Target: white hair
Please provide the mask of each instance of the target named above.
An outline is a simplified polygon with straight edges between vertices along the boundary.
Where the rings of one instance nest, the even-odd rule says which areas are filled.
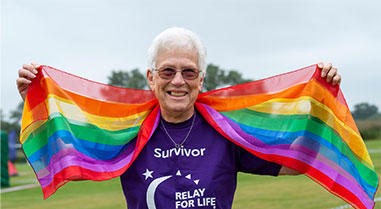
[[[184,47],[193,48],[197,50],[198,56],[198,65],[199,69],[202,73],[204,75],[206,68],[206,49],[197,34],[187,29],[183,28],[176,27],[172,27],[165,30],[156,36],[147,51],[148,68],[152,70],[155,69],[159,51],[164,48],[165,49],[170,49],[174,47]]]

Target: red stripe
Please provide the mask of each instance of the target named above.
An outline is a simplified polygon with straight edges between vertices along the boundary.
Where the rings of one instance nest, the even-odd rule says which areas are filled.
[[[97,82],[91,81],[87,79],[81,77],[47,66],[43,66],[44,75],[52,79],[59,86],[63,89],[72,92],[88,97],[99,100],[111,102],[115,102],[133,104],[139,104],[148,102],[156,97],[154,95],[151,90],[132,89],[120,87],[113,86]]]
[[[63,169],[59,172],[55,174],[51,183],[47,186],[42,188],[44,199],[46,199],[56,192],[56,190],[68,182],[74,180],[92,180],[96,181],[109,180],[109,179],[117,177],[123,174],[128,167],[132,164],[133,160],[131,160],[131,162],[127,165],[119,170],[112,172],[97,172],[77,166],[70,166]]]
[[[43,77],[41,69],[41,68],[42,67],[38,68],[38,73],[37,73],[35,78],[32,81],[28,88],[27,98],[28,104],[31,109],[44,101],[47,96],[46,94],[46,90],[44,90],[41,86],[41,80]]]
[[[321,75],[321,70],[316,70],[314,76],[313,76],[315,80],[319,83],[332,94],[335,98],[337,100],[341,103],[348,107],[348,106],[341,90],[339,85],[332,86],[334,85],[331,84],[326,82],[326,78],[322,78]]]
[[[312,79],[315,71],[317,67],[315,64],[311,66],[307,67],[297,70],[270,77],[264,79],[232,86],[230,87],[214,90],[199,94],[198,99],[212,94],[217,97],[220,96],[226,96],[226,92],[229,92],[229,96],[237,96],[254,95],[267,94],[270,92],[277,92],[282,91],[292,86],[299,84],[306,83]]]
[[[307,164],[296,159],[275,155],[270,155],[266,156],[265,154],[252,152],[248,150],[251,153],[266,160],[274,162],[295,170],[306,175],[316,182],[321,185],[333,194],[341,198],[351,205],[356,208],[362,209],[366,209],[366,207],[356,195],[351,192],[343,186],[337,183],[326,175],[317,169]]]
[[[157,102],[152,92],[146,90],[142,92],[138,92],[132,89],[127,96],[128,89],[120,89],[119,93],[111,91],[114,90],[112,86],[97,84],[87,81],[85,83],[81,83],[81,79],[77,78],[73,75],[67,76],[69,75],[63,74],[74,84],[71,86],[79,86],[83,89],[82,92],[72,91],[63,88],[58,80],[64,78],[56,78],[56,81],[49,77],[46,72],[49,68],[46,67],[38,73],[37,78],[32,81],[31,87],[28,91],[28,98],[27,103],[31,111],[37,106],[43,104],[49,94],[52,94],[61,98],[73,101],[83,110],[91,114],[108,117],[124,117],[153,109]],[[96,94],[101,94],[105,97],[101,100],[94,97],[94,92],[99,92]],[[48,71],[52,74],[56,73],[56,71],[51,69]],[[136,103],[139,97],[139,101],[147,101],[140,103]],[[98,85],[98,89],[94,87]]]
[[[157,105],[150,113],[147,117],[142,124],[138,133],[138,136],[136,145],[137,149],[133,157],[133,159],[135,159],[144,147],[145,145],[148,141],[150,137],[152,132],[155,131],[154,128],[155,123],[157,116],[159,113],[159,105]]]

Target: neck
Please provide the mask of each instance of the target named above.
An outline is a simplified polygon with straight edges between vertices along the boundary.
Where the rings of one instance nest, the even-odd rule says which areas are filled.
[[[161,115],[164,120],[171,123],[180,123],[185,121],[191,118],[194,113],[194,107],[192,107],[192,109],[188,111],[182,112],[173,112],[167,111],[163,109],[161,109]]]

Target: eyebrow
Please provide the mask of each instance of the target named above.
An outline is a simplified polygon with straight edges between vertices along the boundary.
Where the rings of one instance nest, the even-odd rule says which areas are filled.
[[[178,68],[172,65],[164,65],[161,67],[156,68],[161,70],[162,69],[170,68],[172,69],[176,69]],[[198,70],[198,68],[193,66],[184,66],[186,67],[182,67],[181,70],[189,69],[194,70]]]

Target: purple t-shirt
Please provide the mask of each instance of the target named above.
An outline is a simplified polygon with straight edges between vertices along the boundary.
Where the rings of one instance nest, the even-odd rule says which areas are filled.
[[[134,209],[173,208],[177,209],[196,208],[222,208],[226,209],[231,208],[236,187],[238,171],[256,174],[267,175],[277,175],[280,169],[280,165],[266,161],[254,156],[242,148],[236,145],[221,135],[203,119],[199,112],[188,120],[184,122],[176,124],[166,122],[162,120],[169,134],[176,143],[181,143],[188,133],[192,123],[192,119],[196,116],[192,130],[189,136],[183,145],[183,149],[176,149],[174,144],[165,132],[162,124],[160,124],[151,138],[131,166],[121,177],[122,186],[127,202],[128,209]]]

